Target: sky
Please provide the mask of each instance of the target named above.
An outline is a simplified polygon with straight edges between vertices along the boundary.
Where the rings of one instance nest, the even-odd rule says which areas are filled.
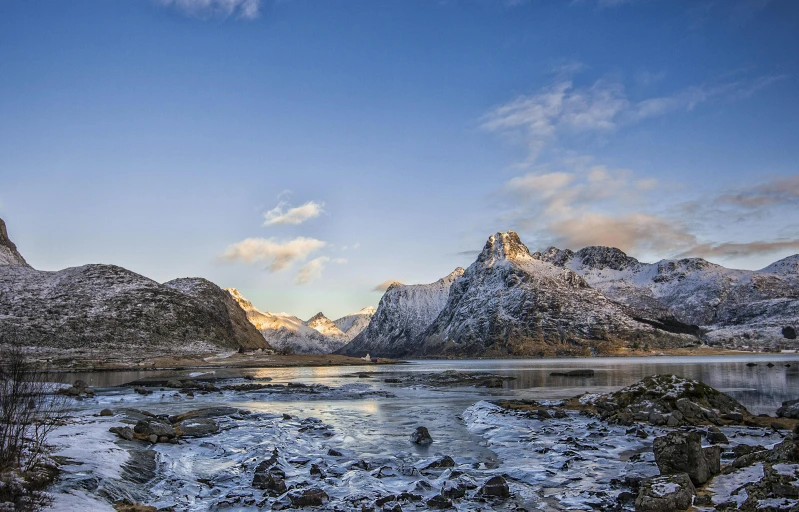
[[[200,275],[224,287],[236,287],[261,310],[289,312],[306,319],[320,310],[333,319],[377,303],[387,282],[428,283],[473,262],[490,233],[515,229],[531,250],[611,245],[649,263],[663,258],[700,257],[731,267],[756,269],[799,251],[799,4],[791,0],[415,0],[0,0],[0,215],[23,256],[37,269],[53,270],[90,263],[113,263],[160,281]]]

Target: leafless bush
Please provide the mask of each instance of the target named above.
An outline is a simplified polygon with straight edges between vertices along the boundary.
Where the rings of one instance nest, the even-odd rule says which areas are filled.
[[[12,345],[3,345],[0,349],[0,506],[5,502],[14,504],[16,510],[31,510],[36,508],[36,496],[51,479],[54,469],[45,452],[47,437],[64,419],[67,408],[66,403],[67,397],[54,393],[53,384],[46,381],[43,373],[35,369],[20,347]]]

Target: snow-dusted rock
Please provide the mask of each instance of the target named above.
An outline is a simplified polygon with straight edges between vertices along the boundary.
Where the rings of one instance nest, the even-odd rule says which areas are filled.
[[[421,355],[488,356],[527,356],[586,355],[616,348],[627,343],[645,343],[653,347],[672,347],[692,343],[694,336],[671,333],[633,318],[625,307],[609,299],[593,288],[578,273],[533,256],[514,231],[491,235],[477,259],[451,287],[446,305],[436,319],[423,333],[417,353]]]
[[[576,272],[606,296],[652,318],[664,318],[670,315],[683,323],[703,327],[706,342],[732,347],[797,346],[782,334],[783,328],[796,326],[799,316],[799,255],[790,256],[758,271],[729,269],[700,258],[688,258],[676,260],[663,260],[654,264],[643,263],[615,248],[592,246],[575,252],[552,247],[542,252],[534,253],[533,257]]]
[[[377,309],[367,327],[348,344],[338,351],[344,355],[360,356],[370,353],[384,357],[397,357],[417,353],[421,334],[435,320],[446,304],[452,284],[465,272],[460,266],[447,276],[431,284],[412,285],[392,284],[386,291],[381,299]]]
[[[330,338],[343,341],[345,342],[351,339],[332,321],[325,316],[321,311],[305,322],[306,326]]]
[[[0,266],[28,266],[27,262],[18,251],[14,243],[9,239],[5,222],[0,218]]]

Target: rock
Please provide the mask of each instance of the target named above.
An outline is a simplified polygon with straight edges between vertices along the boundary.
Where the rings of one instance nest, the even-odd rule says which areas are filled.
[[[114,414],[112,410],[107,408],[100,411],[99,416],[104,417],[109,416],[113,416]]]
[[[339,451],[334,449],[330,448],[327,453],[328,456],[339,457],[343,456],[342,452]]]
[[[711,444],[729,444],[729,441],[725,434],[717,427],[714,426],[709,428],[706,437],[707,441]]]
[[[175,379],[169,379],[166,383],[166,387],[171,388],[181,388],[183,387],[183,383],[179,380]]]
[[[432,469],[447,468],[455,467],[455,461],[449,456],[444,456],[444,457],[431,463],[424,468],[424,470]]]
[[[502,476],[495,476],[488,479],[477,493],[482,495],[502,498],[506,498],[510,496],[509,486]]]
[[[159,438],[157,435],[153,434],[150,434],[152,435],[149,435],[148,439],[150,443],[155,444],[157,443]]]
[[[706,482],[714,475],[720,473],[720,457],[721,449],[717,446],[702,448],[700,435],[696,432],[676,431],[655,439],[653,446],[656,463],[662,475],[671,475],[681,473],[687,473],[694,485],[700,485]]]
[[[291,414],[283,413],[282,418],[284,420],[291,420],[292,418]]]
[[[669,475],[663,475],[647,479],[642,482],[640,490],[635,502],[635,512],[672,512],[678,510],[687,510],[691,507],[693,497],[696,493],[694,485],[688,475],[684,473]]]
[[[157,508],[153,506],[148,506],[137,503],[134,503],[127,500],[123,500],[114,504],[114,509],[118,512],[158,512]]]
[[[123,439],[130,441],[133,441],[135,437],[133,431],[130,427],[124,426],[126,427],[111,427],[108,432],[114,433]]]
[[[784,338],[793,340],[798,338],[797,337],[797,332],[795,328],[791,326],[786,326],[782,328],[782,334]]]
[[[452,508],[453,506],[452,501],[443,496],[439,494],[427,500],[426,505],[432,509],[436,509],[440,510]]]
[[[195,438],[208,436],[217,433],[219,430],[219,425],[214,420],[205,418],[199,419],[192,419],[181,422],[179,426],[182,433],[182,437],[193,437]]]
[[[783,402],[781,407],[777,411],[777,416],[792,419],[799,419],[799,400],[792,400]]]
[[[288,497],[291,503],[292,507],[299,508],[304,507],[325,505],[329,500],[328,495],[321,489],[317,488],[305,489],[307,490],[296,491],[289,493]]]
[[[392,502],[385,503],[382,508],[383,512],[402,512],[402,508],[400,504],[395,501],[390,501]]]
[[[412,434],[410,439],[412,443],[419,445],[424,446],[430,445],[433,441],[433,440],[429,433],[427,427],[421,426],[417,427],[416,431]]]
[[[384,379],[385,384],[386,383],[400,383],[402,382],[401,379],[395,378],[388,378]]]
[[[582,378],[594,377],[595,373],[593,369],[577,369],[569,371],[561,372],[551,372],[550,376],[575,377],[584,377]]]
[[[133,429],[136,434],[147,435],[147,436],[154,435],[157,437],[164,436],[168,438],[175,437],[175,432],[173,427],[167,423],[163,423],[157,420],[139,420]]]
[[[142,387],[134,387],[134,392],[138,394],[145,395],[150,395],[154,392],[152,390]]]
[[[746,363],[746,366],[749,367],[753,367],[757,366],[757,364],[752,362]]]

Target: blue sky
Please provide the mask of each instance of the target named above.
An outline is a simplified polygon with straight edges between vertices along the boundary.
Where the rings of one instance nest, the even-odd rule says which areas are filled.
[[[237,287],[261,309],[290,312],[306,318],[321,310],[333,318],[378,302],[383,281],[430,282],[472,261],[490,233],[514,228],[531,249],[612,244],[645,261],[678,256],[699,256],[731,266],[756,269],[799,250],[799,4],[790,0],[679,1],[675,0],[490,1],[120,0],[0,0],[0,212],[23,255],[37,268],[51,270],[93,262],[114,263],[161,281],[187,276],[205,276],[223,287]]]

